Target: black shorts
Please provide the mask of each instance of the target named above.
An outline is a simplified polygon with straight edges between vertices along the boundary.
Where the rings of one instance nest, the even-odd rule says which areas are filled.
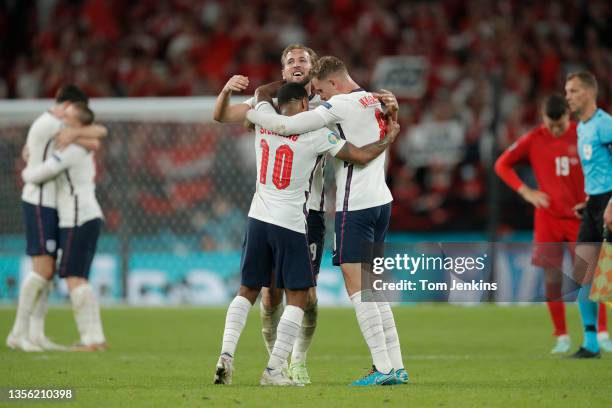
[[[307,221],[307,235],[310,254],[313,272],[315,275],[319,273],[324,246],[325,230],[325,213],[322,211],[317,211],[311,209],[308,214]]]
[[[304,289],[315,286],[315,282],[310,260],[307,239],[305,234],[249,217],[248,219],[241,260],[241,284],[250,288],[271,287],[271,275],[274,270],[275,276],[275,287],[289,289]]]
[[[59,238],[58,213],[56,209],[32,204],[22,201],[22,206],[25,226],[27,247],[26,252],[28,256],[48,255],[56,258],[57,252]]]
[[[370,250],[374,249],[374,244],[379,244],[384,242],[389,225],[391,213],[391,203],[361,210],[336,212],[335,219],[335,231],[333,257],[333,264],[337,266],[346,263],[357,263],[370,262],[373,254]]]
[[[103,222],[100,217],[86,222],[80,226],[69,228],[60,228],[60,247],[61,253],[59,265],[59,275],[61,278],[72,277],[80,277],[88,279],[92,262],[95,254],[98,240]]]
[[[612,196],[612,191],[602,194],[589,196],[580,226],[577,242],[602,242],[603,240],[604,226],[603,215],[609,201]]]

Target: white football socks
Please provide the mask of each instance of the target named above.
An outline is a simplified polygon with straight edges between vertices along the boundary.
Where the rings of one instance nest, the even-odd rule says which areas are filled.
[[[387,353],[394,369],[397,370],[404,368],[400,344],[399,338],[392,311],[389,302],[377,302],[378,308],[380,313],[383,326],[386,343]]]
[[[304,311],[299,307],[291,305],[287,305],[284,310],[277,328],[277,337],[271,354],[268,363],[267,367],[273,370],[281,368],[284,362],[286,362],[289,355],[292,349],[301,326],[304,315]]]
[[[27,336],[29,335],[30,318],[34,309],[37,300],[43,290],[47,284],[48,281],[32,270],[26,277],[20,290],[17,311],[14,325],[11,332],[11,335],[16,337]]]
[[[45,318],[48,310],[48,298],[52,285],[52,281],[47,281],[34,305],[30,319],[29,330],[29,338],[33,341],[38,341],[44,339],[45,336],[44,331]]]
[[[277,327],[284,309],[284,306],[282,302],[274,308],[268,309],[264,307],[263,302],[260,302],[260,314],[262,329],[262,335],[269,354],[271,354],[277,334]]]
[[[251,305],[250,301],[246,298],[241,296],[236,296],[230,304],[227,311],[223,338],[221,354],[228,354],[233,357],[235,352],[240,335],[246,323],[247,318]]]
[[[98,302],[91,286],[88,282],[78,286],[70,292],[70,296],[77,327],[81,338],[81,342],[85,345],[101,344],[106,342],[103,332]]]
[[[292,354],[291,362],[296,363],[305,362],[307,353],[312,341],[316,327],[318,312],[318,304],[315,302],[311,307],[304,310],[304,315],[301,328],[294,346]]]
[[[392,370],[392,365],[388,355],[381,316],[376,302],[372,301],[362,301],[362,295],[364,299],[372,299],[371,291],[363,291],[355,292],[350,298],[354,306],[358,322],[363,336],[370,350],[373,362],[378,371],[385,374]]]

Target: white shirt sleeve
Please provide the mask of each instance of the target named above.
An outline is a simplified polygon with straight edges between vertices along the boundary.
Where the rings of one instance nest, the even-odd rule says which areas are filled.
[[[313,135],[312,140],[313,145],[314,149],[317,154],[323,154],[328,153],[334,156],[341,150],[344,145],[345,145],[346,141],[340,138],[338,134],[328,129],[325,128],[318,131],[310,133]]]
[[[343,121],[345,116],[344,111],[343,101],[335,97],[333,97],[328,101],[323,102],[313,111],[319,114],[326,124],[332,124],[337,123]]]
[[[300,134],[320,129],[328,124],[323,119],[321,115],[313,111],[302,112],[293,116],[285,116],[274,113],[266,113],[251,109],[247,113],[247,118],[249,121],[278,134],[287,136],[296,134]]]
[[[55,152],[44,162],[39,165],[30,168],[26,168],[22,173],[23,180],[27,183],[40,184],[50,180],[58,176],[64,170],[78,162],[83,157],[90,153],[84,148],[75,144],[71,144],[64,150],[60,152]]]
[[[254,108],[256,111],[265,113],[270,114],[277,114],[277,112],[273,106],[268,102],[266,101],[262,101],[257,104]]]
[[[248,105],[249,107],[254,108],[255,102],[255,98],[253,97],[250,98],[242,102],[243,103]]]

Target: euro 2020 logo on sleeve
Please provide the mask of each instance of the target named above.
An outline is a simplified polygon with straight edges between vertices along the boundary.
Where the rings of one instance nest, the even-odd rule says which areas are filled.
[[[334,145],[338,143],[339,138],[337,134],[334,132],[330,132],[328,135],[328,139],[329,143]]]
[[[583,147],[583,153],[586,160],[590,160],[592,156],[592,145],[590,144],[584,144]]]

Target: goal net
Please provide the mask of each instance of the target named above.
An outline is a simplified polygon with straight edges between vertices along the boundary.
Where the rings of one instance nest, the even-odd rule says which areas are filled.
[[[239,124],[218,124],[212,120],[214,97],[197,98],[93,99],[91,105],[97,120],[108,127],[109,135],[95,155],[97,168],[97,196],[105,216],[105,224],[90,277],[104,303],[126,300],[129,304],[223,304],[233,296],[239,284],[240,253],[248,211],[254,189],[256,163],[252,135]],[[0,150],[2,154],[2,183],[0,187],[0,301],[16,302],[20,277],[30,269],[29,260],[25,255],[25,242],[20,197],[22,185],[20,173],[24,166],[20,153],[32,121],[54,103],[50,100],[1,102],[0,107]],[[345,301],[340,276],[329,275],[329,279],[323,278],[323,301],[333,304]],[[57,279],[58,287],[55,298],[66,297],[66,287]]]

